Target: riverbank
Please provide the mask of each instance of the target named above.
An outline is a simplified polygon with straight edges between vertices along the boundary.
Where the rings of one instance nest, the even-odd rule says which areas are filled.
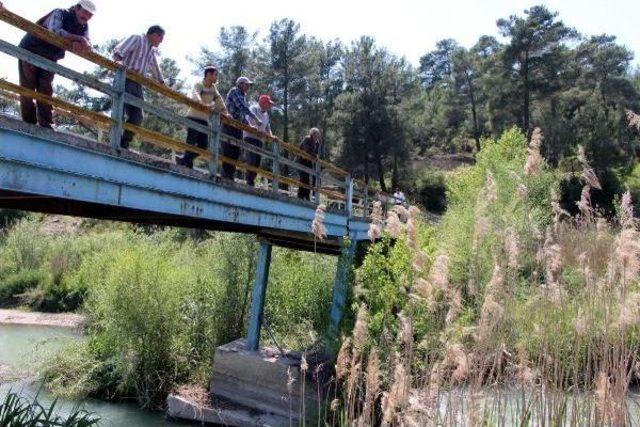
[[[29,312],[7,309],[0,309],[0,324],[13,325],[20,325],[43,326],[56,327],[74,329],[79,329],[83,328],[87,321],[86,316],[72,313],[51,313]]]

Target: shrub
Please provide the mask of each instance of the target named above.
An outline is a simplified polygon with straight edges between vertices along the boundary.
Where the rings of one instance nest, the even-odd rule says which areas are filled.
[[[445,211],[447,202],[446,195],[445,175],[441,172],[429,170],[425,170],[418,178],[414,184],[416,201],[428,211],[440,214]]]
[[[34,291],[37,287],[46,282],[47,276],[39,270],[21,270],[21,271],[11,274],[4,278],[0,284],[0,306],[7,307],[13,306],[19,303],[21,299],[25,294]]]
[[[177,383],[190,382],[205,384],[210,378],[212,360],[217,346],[244,336],[256,266],[257,242],[252,236],[217,233],[195,242],[173,229],[159,230],[154,232],[120,231],[104,234],[108,242],[98,250],[82,251],[81,261],[76,270],[64,275],[63,285],[73,289],[86,290],[85,310],[90,318],[89,338],[85,348],[52,361],[47,373],[47,383],[56,391],[62,390],[76,379],[82,386],[72,390],[77,394],[87,393],[107,397],[134,397],[145,407],[161,407],[167,394]],[[323,334],[327,325],[335,265],[333,258],[275,248],[272,263],[266,309],[270,325],[281,345],[304,346]]]

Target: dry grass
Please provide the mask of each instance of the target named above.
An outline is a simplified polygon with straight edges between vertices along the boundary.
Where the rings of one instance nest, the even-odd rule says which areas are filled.
[[[601,187],[582,150],[579,150],[584,187],[579,216],[572,219],[554,200],[548,208],[553,213],[554,223],[542,234],[533,223],[525,229],[495,227],[485,216],[489,206],[496,203],[501,189],[491,173],[487,174],[483,194],[477,201],[473,251],[488,239],[499,242],[491,279],[474,289],[463,283],[449,283],[450,255],[441,250],[431,259],[420,248],[416,209],[411,208],[407,219],[395,214],[387,218],[388,232],[393,238],[406,242],[411,254],[413,285],[407,292],[407,304],[397,315],[397,338],[392,338],[383,330],[382,337],[369,337],[374,349],[366,343],[367,320],[376,316],[361,303],[352,339],[346,339],[338,359],[338,377],[342,386],[343,417],[333,425],[440,425],[451,426],[518,425],[623,426],[637,422],[628,398],[630,382],[640,379],[638,354],[640,326],[640,244],[629,193],[624,195],[616,222],[609,223],[594,212],[590,202],[590,189]],[[415,351],[416,325],[422,316],[440,316],[439,333],[442,350],[437,357]],[[541,167],[540,149],[542,134],[535,131],[524,167],[516,179],[535,178]],[[525,204],[529,195],[525,184],[520,184],[517,195]]]

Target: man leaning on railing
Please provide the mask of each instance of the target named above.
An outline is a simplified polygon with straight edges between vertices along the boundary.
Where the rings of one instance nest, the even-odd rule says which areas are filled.
[[[303,139],[299,147],[304,152],[311,156],[315,157],[317,162],[320,151],[321,137],[321,131],[317,128],[311,128],[308,134]],[[308,188],[311,184],[311,177],[308,172],[300,170],[299,172],[300,182],[305,185],[298,186],[298,198],[305,200],[310,200],[311,190]],[[298,163],[307,168],[313,168],[313,161],[303,156],[298,156],[297,161]],[[313,184],[315,187],[316,180],[315,175],[313,178]]]
[[[235,120],[244,124],[248,125],[247,116],[252,118],[257,126],[261,126],[262,122],[250,109],[246,100],[246,95],[253,82],[246,77],[242,76],[237,79],[236,84],[227,94],[226,103],[227,108],[230,114]],[[221,145],[222,149],[222,154],[233,161],[237,161],[240,155],[240,147],[228,141],[222,141]],[[225,123],[223,127],[223,133],[241,142],[243,134],[241,130],[229,124]],[[223,161],[222,173],[223,177],[233,181],[237,165]]]
[[[260,120],[260,125],[255,122],[251,116],[245,117],[251,126],[272,137],[273,135],[271,130],[269,112],[274,104],[274,103],[268,95],[264,94],[259,97],[258,104],[253,104],[250,109]],[[246,162],[252,166],[258,168],[261,162],[261,156],[257,153],[245,150]],[[248,132],[243,132],[244,139],[246,143],[255,146],[259,148],[263,148],[263,142],[254,135]],[[246,181],[249,186],[255,186],[256,171],[251,170],[246,170]]]
[[[91,50],[88,21],[92,18],[96,11],[94,3],[90,0],[79,0],[78,3],[68,9],[55,9],[39,19],[36,23],[70,42],[71,51],[86,52]],[[19,60],[19,81],[21,86],[48,96],[53,96],[53,87],[54,73],[35,66],[26,61]],[[51,128],[53,122],[52,105],[38,101],[34,106],[34,99],[20,95],[21,116],[23,121],[33,124],[38,124],[43,127]],[[65,50],[42,40],[31,34],[27,33],[20,42],[20,47],[55,62],[65,57]],[[0,3],[0,8],[4,7]]]
[[[229,115],[226,107],[217,87],[219,72],[215,66],[207,66],[204,70],[204,77],[202,81],[195,83],[192,93],[192,99],[217,112],[224,115]],[[203,149],[208,147],[209,141],[208,135],[195,129],[188,128],[186,142]],[[204,126],[209,126],[209,114],[191,107],[185,117]],[[199,155],[188,150],[183,156],[176,158],[176,164],[192,168],[194,159]]]
[[[113,56],[115,62],[128,69],[144,75],[150,73],[152,77],[160,83],[164,85],[164,79],[157,60],[158,47],[163,41],[165,33],[164,29],[158,25],[154,25],[149,28],[146,34],[133,35],[124,40],[115,47]],[[142,109],[125,103],[125,113],[128,123],[138,126],[142,123],[144,116]],[[125,92],[137,98],[144,99],[142,85],[134,81],[127,78],[125,85]],[[125,130],[121,139],[120,146],[127,149],[134,136],[133,132]]]

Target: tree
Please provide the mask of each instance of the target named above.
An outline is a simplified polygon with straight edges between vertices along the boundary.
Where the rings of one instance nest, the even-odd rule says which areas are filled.
[[[311,37],[307,42],[308,59],[310,67],[307,77],[307,92],[301,103],[300,115],[296,125],[304,130],[314,127],[319,127],[323,133],[322,157],[326,157],[333,144],[334,130],[329,128],[330,118],[335,106],[336,98],[343,90],[343,77],[340,67],[340,62],[344,49],[339,40],[331,41],[324,43]]]
[[[478,80],[481,75],[482,47],[469,50],[458,45],[456,41],[451,39],[445,39],[438,42],[434,51],[428,53],[421,58],[420,74],[423,85],[427,91],[439,90],[445,98],[448,108],[445,119],[441,121],[447,127],[453,126],[458,130],[468,120],[470,124],[470,133],[476,144],[476,150],[480,151],[480,139],[482,135],[482,128],[479,116],[479,99]]]
[[[377,178],[381,189],[387,192],[387,185],[385,181],[386,163],[394,160],[399,161],[406,153],[405,136],[398,113],[400,100],[405,97],[412,86],[411,79],[412,71],[407,69],[406,62],[398,59],[383,49],[376,46],[373,37],[362,37],[346,51],[343,60],[345,91],[337,99],[334,117],[340,130],[340,159],[343,164],[357,173],[361,173],[368,183],[372,168],[376,171]]]
[[[241,76],[245,75],[251,78],[256,73],[257,37],[257,32],[250,32],[243,26],[233,26],[229,27],[221,27],[218,39],[220,46],[220,51],[214,51],[206,47],[202,46],[198,56],[189,58],[190,62],[194,65],[194,74],[200,76],[204,67],[212,64],[216,66],[220,73],[219,82],[220,90],[223,95],[234,85],[237,78]]]
[[[521,98],[521,127],[526,132],[531,131],[531,108],[532,96],[537,93],[543,93],[548,94],[558,90],[558,71],[557,66],[561,61],[564,48],[561,44],[577,37],[577,32],[556,19],[559,14],[550,12],[545,6],[535,6],[525,12],[526,18],[513,15],[506,19],[499,19],[497,23],[501,35],[510,39],[504,53],[504,62],[512,77],[517,83],[516,87]]]
[[[308,60],[306,35],[300,35],[300,25],[291,19],[283,19],[272,23],[267,40],[269,48],[267,75],[271,88],[277,99],[281,100],[283,119],[283,139],[289,142],[290,110],[299,110],[307,91],[307,84],[312,65]]]

